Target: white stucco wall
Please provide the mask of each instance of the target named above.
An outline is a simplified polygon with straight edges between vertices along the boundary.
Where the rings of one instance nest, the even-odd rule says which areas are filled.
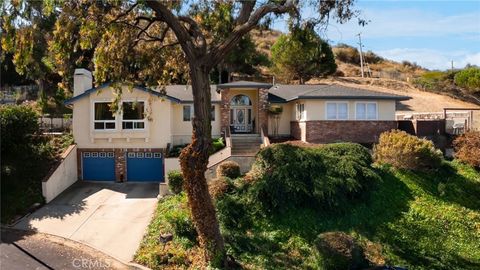
[[[120,113],[116,114],[116,130],[94,130],[93,123],[93,112],[94,102],[99,101],[110,102],[115,98],[111,88],[107,87],[96,93],[93,93],[86,97],[76,101],[73,106],[73,132],[75,140],[79,148],[165,148],[171,140],[171,120],[172,102],[166,99],[158,97],[137,89],[130,90],[126,87],[123,88],[122,101],[144,101],[147,118],[144,130],[122,130],[122,126]]]
[[[78,180],[77,169],[77,145],[72,145],[63,153],[62,158],[62,162],[53,173],[46,181],[42,182],[42,193],[47,203],[52,200],[67,188]]]
[[[395,120],[395,100],[298,100],[300,101],[291,102],[294,104],[292,108],[292,119],[295,119],[295,107],[294,107],[296,103],[305,103],[306,119],[304,119],[308,121],[317,120],[326,120],[326,102],[348,102],[348,112],[349,116],[348,120],[355,120],[355,112],[356,102],[377,102],[378,120]]]
[[[278,131],[278,135],[281,136],[288,136],[290,133],[290,122],[295,119],[295,110],[293,110],[293,117],[292,114],[292,109],[294,105],[293,104],[295,103],[288,103],[284,104],[275,104],[275,106],[281,106],[283,109],[278,122],[279,124]],[[272,116],[269,116],[269,129],[268,133],[273,135],[273,124],[274,120]]]
[[[192,132],[192,125],[191,121],[183,121],[183,106],[188,105],[194,105],[192,104],[186,104],[172,103],[171,126],[172,124],[172,141],[173,145],[179,145],[189,143],[191,142]],[[220,137],[221,133],[221,123],[220,104],[212,104],[215,108],[215,121],[211,121],[212,129],[212,137]]]

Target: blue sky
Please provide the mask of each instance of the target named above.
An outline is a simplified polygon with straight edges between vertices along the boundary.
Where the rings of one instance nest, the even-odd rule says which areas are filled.
[[[419,1],[397,0],[384,1],[367,0],[358,0],[356,6],[361,12],[360,17],[371,21],[364,27],[359,26],[356,18],[345,24],[339,24],[332,21],[326,30],[319,31],[322,37],[328,40],[331,44],[344,43],[357,46],[358,38],[356,34],[361,33],[364,50],[370,50],[386,58],[398,61],[406,60],[417,63],[427,68],[444,70],[450,68],[452,59],[456,68],[464,67],[468,63],[480,66],[480,0],[460,1],[441,1],[425,0]],[[275,21],[274,28],[285,32],[285,21],[281,19]],[[302,16],[307,17],[315,16],[311,9],[302,11]]]

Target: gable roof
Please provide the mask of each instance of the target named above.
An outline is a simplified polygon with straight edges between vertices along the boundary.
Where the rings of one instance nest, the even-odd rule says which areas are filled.
[[[267,89],[272,87],[272,84],[259,82],[247,81],[233,81],[235,82],[231,82],[222,84],[218,84],[217,87],[218,89],[235,88],[267,88]]]
[[[70,105],[81,98],[89,96],[91,94],[108,87],[113,83],[109,82],[93,88],[86,90],[81,94],[66,100],[64,102],[65,105]],[[171,101],[179,103],[181,102],[181,100],[175,97],[168,94],[164,95],[158,91],[152,90],[152,89],[141,86],[135,85],[137,86],[133,86],[133,89],[146,92],[155,96],[161,97],[165,97]]]
[[[299,99],[372,99],[395,100],[407,100],[411,97],[374,91],[358,88],[344,86],[340,85],[319,84],[317,85],[276,85],[269,89],[269,100],[271,95],[274,95],[276,103],[287,102]]]

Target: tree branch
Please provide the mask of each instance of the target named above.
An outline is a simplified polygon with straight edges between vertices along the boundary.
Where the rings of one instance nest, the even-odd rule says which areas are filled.
[[[139,3],[138,2],[136,3],[131,6],[124,12],[119,14],[111,21],[108,23],[110,24],[118,22],[118,20],[128,15],[134,8],[138,6]]]
[[[235,21],[235,24],[238,25],[245,24],[243,23],[247,22],[255,6],[256,2],[256,0],[242,0],[242,7],[240,11],[239,15]]]
[[[194,44],[192,39],[187,30],[181,23],[179,19],[163,4],[157,1],[146,1],[146,5],[152,9],[155,13],[157,19],[162,21],[166,23],[172,30],[175,34],[179,43],[186,55],[190,59],[196,59],[197,57],[196,52],[196,48]]]
[[[288,0],[282,4],[265,4],[256,9],[250,16],[246,22],[240,25],[236,26],[232,33],[222,42],[216,46],[212,48],[206,58],[209,62],[208,64],[212,67],[216,66],[231,50],[239,41],[242,37],[255,27],[262,18],[267,14],[272,13],[282,14],[296,9],[296,7],[293,0]]]

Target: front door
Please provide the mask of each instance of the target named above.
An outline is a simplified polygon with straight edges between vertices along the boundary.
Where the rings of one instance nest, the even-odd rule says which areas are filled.
[[[241,133],[245,133],[253,131],[252,130],[252,111],[251,107],[236,107],[231,109],[231,123],[233,127],[233,132]]]

